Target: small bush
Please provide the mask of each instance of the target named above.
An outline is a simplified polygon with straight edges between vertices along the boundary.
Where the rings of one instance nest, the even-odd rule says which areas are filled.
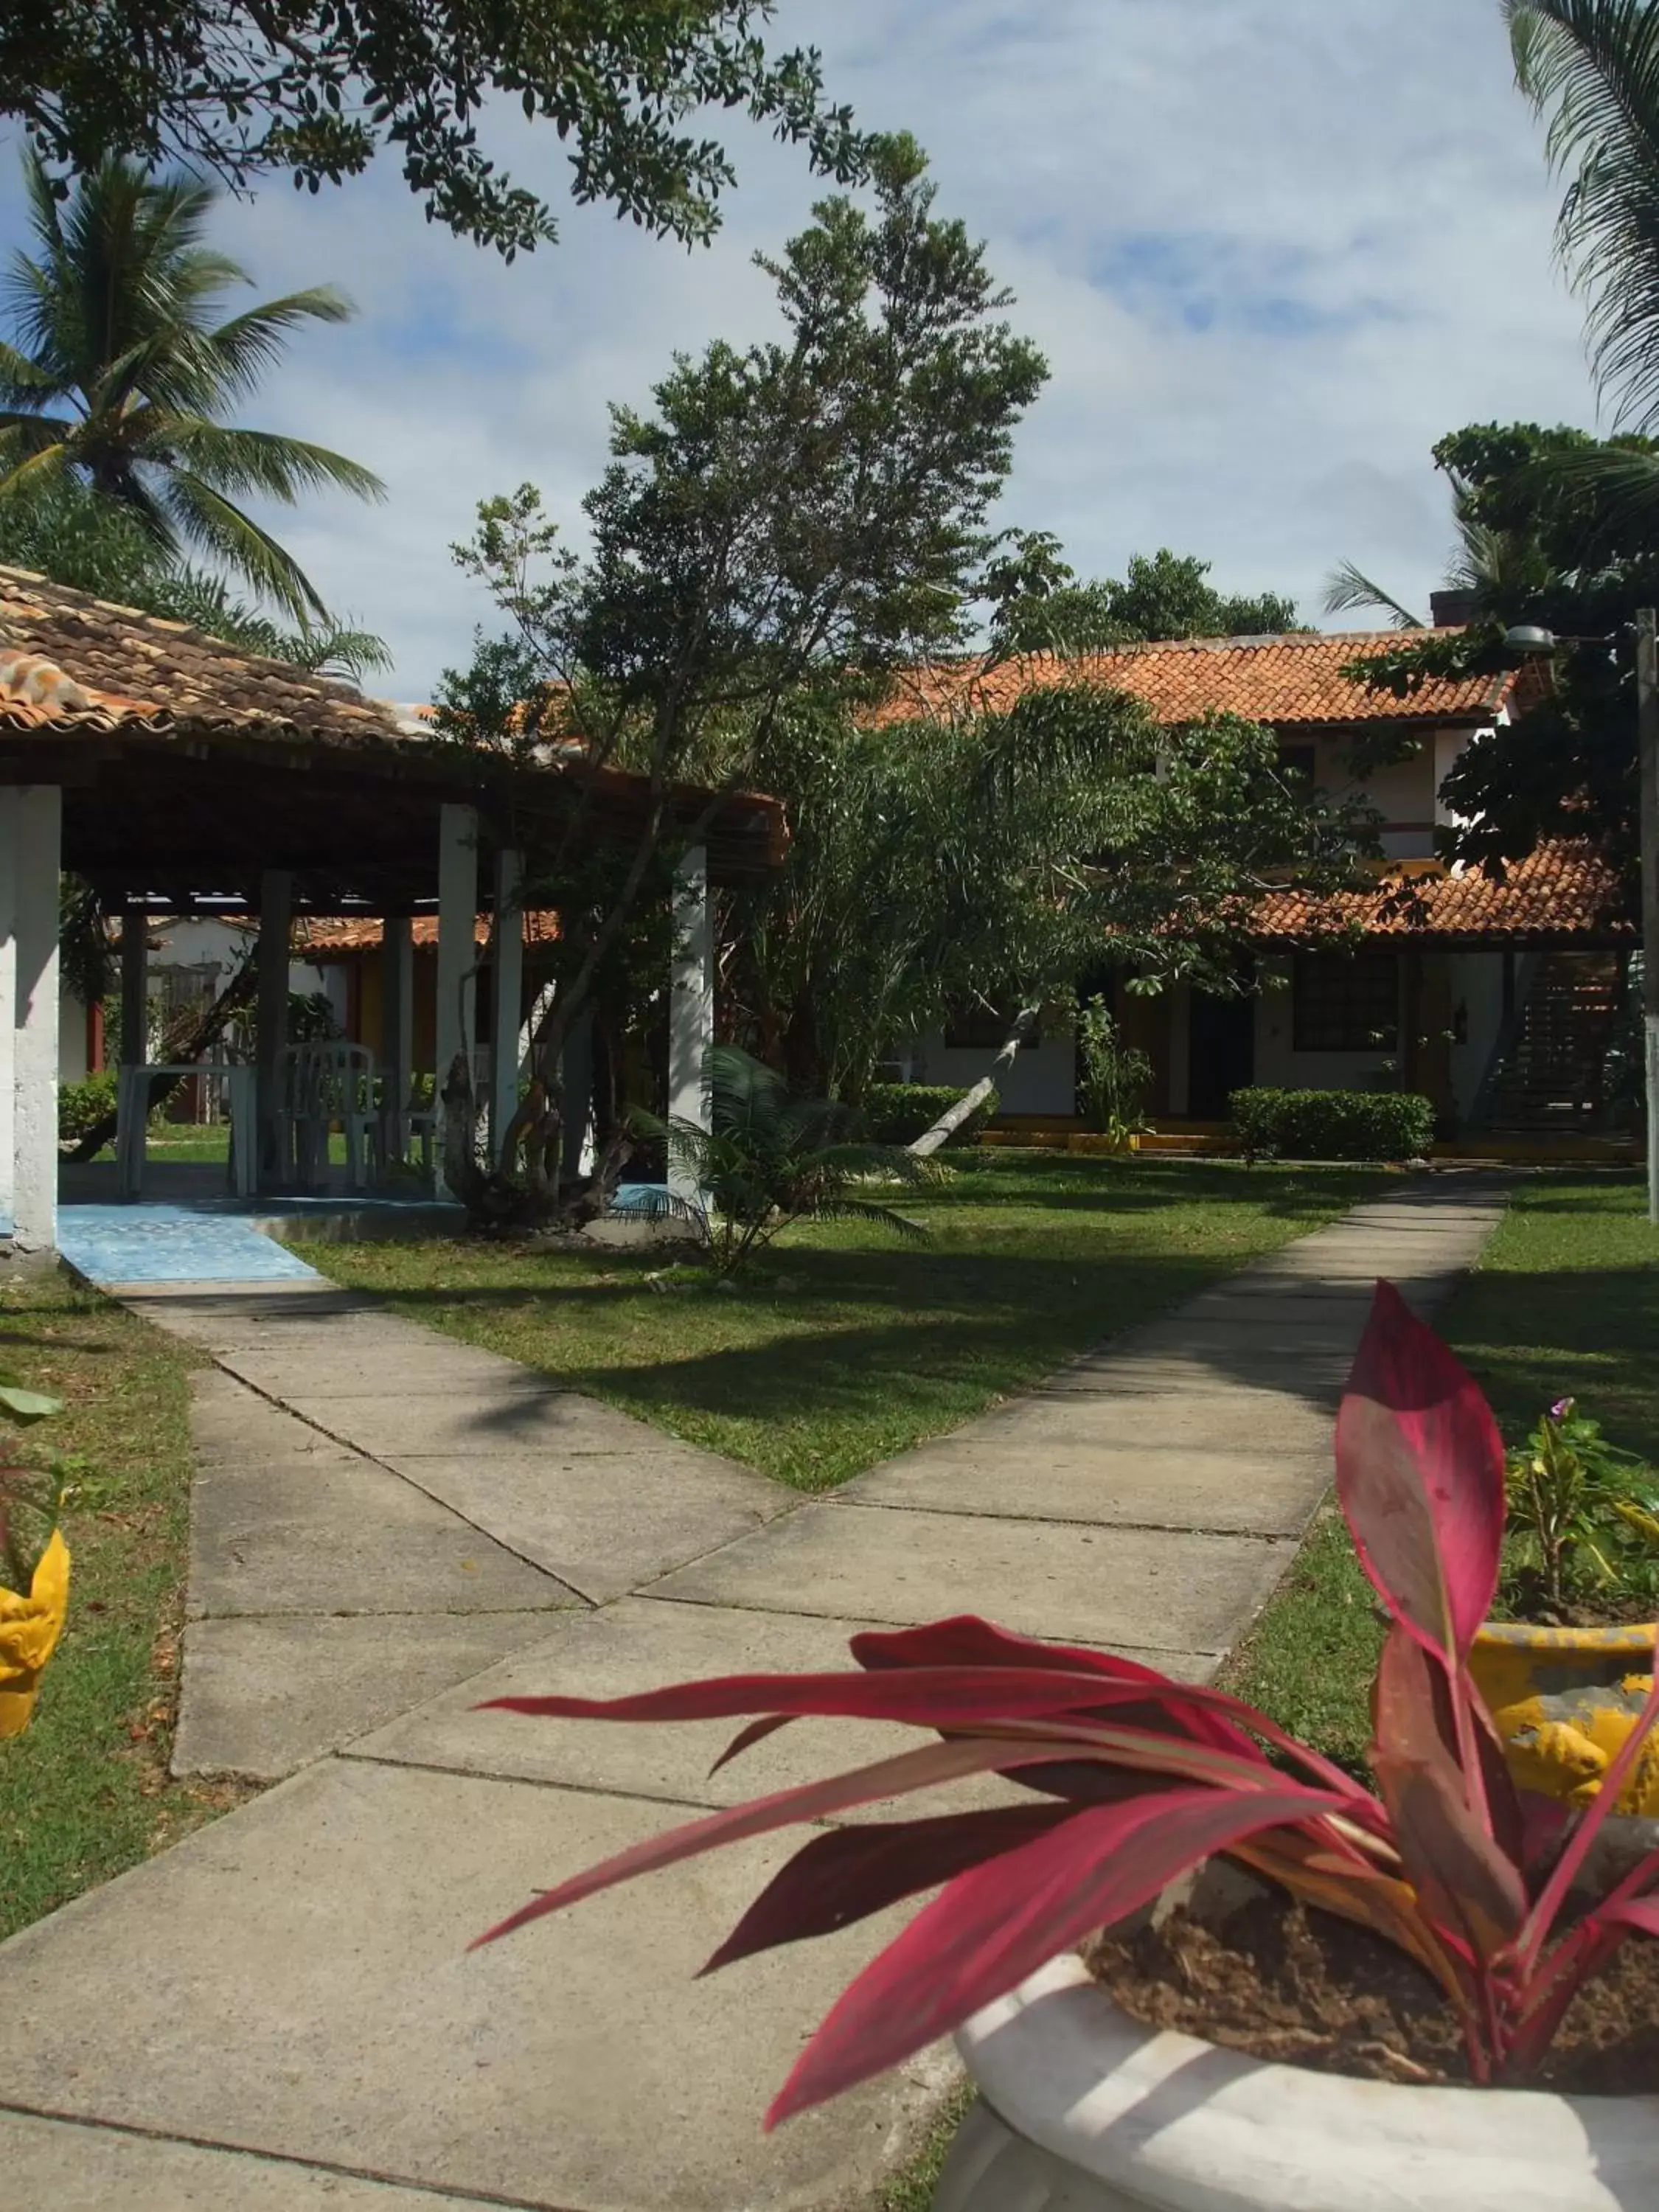
[[[77,1142],[100,1120],[116,1110],[118,1079],[113,1071],[90,1075],[83,1080],[59,1085],[58,1104],[58,1135],[62,1142]]]
[[[1431,1101],[1419,1094],[1337,1091],[1293,1091],[1256,1086],[1234,1091],[1229,1102],[1233,1124],[1246,1155],[1310,1159],[1397,1161],[1425,1154],[1434,1137],[1435,1115]]]
[[[921,1137],[942,1115],[966,1095],[966,1087],[913,1084],[872,1085],[862,1102],[860,1119],[871,1141],[878,1144],[907,1146]],[[971,1142],[998,1110],[999,1098],[994,1090],[949,1141],[953,1145]]]

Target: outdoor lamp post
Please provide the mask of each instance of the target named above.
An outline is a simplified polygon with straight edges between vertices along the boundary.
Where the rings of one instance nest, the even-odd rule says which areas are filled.
[[[1641,878],[1641,916],[1649,1218],[1659,1224],[1659,637],[1653,608],[1640,609],[1635,617]],[[1552,657],[1562,645],[1611,643],[1611,639],[1562,638],[1544,629],[1528,625],[1509,629],[1504,642],[1512,652],[1527,656]]]

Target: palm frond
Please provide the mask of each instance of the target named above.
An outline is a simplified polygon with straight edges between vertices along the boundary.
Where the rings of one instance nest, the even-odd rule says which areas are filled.
[[[156,459],[173,456],[201,479],[226,494],[258,494],[293,505],[303,492],[338,487],[369,501],[385,498],[386,487],[374,471],[319,445],[277,434],[230,428],[203,417],[173,415],[159,410],[137,410],[128,421],[143,449],[151,448]]]
[[[1644,428],[1659,419],[1659,12],[1646,0],[1504,0],[1518,84],[1547,122],[1547,152],[1553,167],[1568,180],[1558,225],[1558,245],[1575,283],[1589,297],[1588,336],[1592,368],[1601,389],[1617,395],[1621,418]]]
[[[1540,455],[1529,465],[1525,475],[1545,494],[1553,488],[1592,495],[1597,511],[1592,538],[1616,540],[1622,533],[1659,534],[1659,456],[1624,447],[1601,446]]]
[[[341,325],[353,319],[356,310],[348,296],[333,287],[319,287],[290,294],[264,303],[222,324],[206,335],[206,343],[219,369],[222,392],[227,396],[252,392],[265,372],[279,362],[288,334],[307,320]]]
[[[799,1218],[818,1221],[849,1221],[878,1224],[913,1242],[927,1240],[927,1227],[885,1206],[843,1195],[821,1199],[803,1208]]]
[[[202,548],[301,623],[327,619],[327,611],[318,592],[293,556],[248,515],[195,472],[176,468],[167,474],[159,494],[169,520],[180,538]]]
[[[1387,613],[1391,627],[1405,629],[1428,628],[1428,624],[1350,562],[1341,561],[1327,579],[1322,605],[1324,612],[1333,614],[1348,611],[1378,610]]]

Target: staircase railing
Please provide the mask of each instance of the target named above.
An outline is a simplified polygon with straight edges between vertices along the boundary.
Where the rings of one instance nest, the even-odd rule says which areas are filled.
[[[1542,966],[1543,955],[1534,952],[1522,955],[1516,961],[1513,1003],[1501,1021],[1470,1109],[1469,1126],[1474,1129],[1486,1128],[1492,1116],[1494,1102],[1505,1068],[1524,1037],[1532,993]]]

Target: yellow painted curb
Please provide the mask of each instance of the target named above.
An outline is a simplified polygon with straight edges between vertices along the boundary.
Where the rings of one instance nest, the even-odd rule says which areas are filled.
[[[1571,1629],[1489,1622],[1478,1635],[1470,1655],[1471,1671],[1505,1745],[1507,1760],[1517,1784],[1582,1808],[1598,1794],[1604,1772],[1630,1735],[1652,1683],[1656,1632],[1654,1624]],[[1619,1802],[1619,1812],[1659,1817],[1659,1739],[1646,1746]]]
[[[33,1574],[31,1590],[27,1595],[0,1587],[0,1739],[20,1735],[28,1723],[35,1703],[40,1676],[56,1646],[65,1620],[70,1588],[70,1555],[60,1531],[55,1530]]]

